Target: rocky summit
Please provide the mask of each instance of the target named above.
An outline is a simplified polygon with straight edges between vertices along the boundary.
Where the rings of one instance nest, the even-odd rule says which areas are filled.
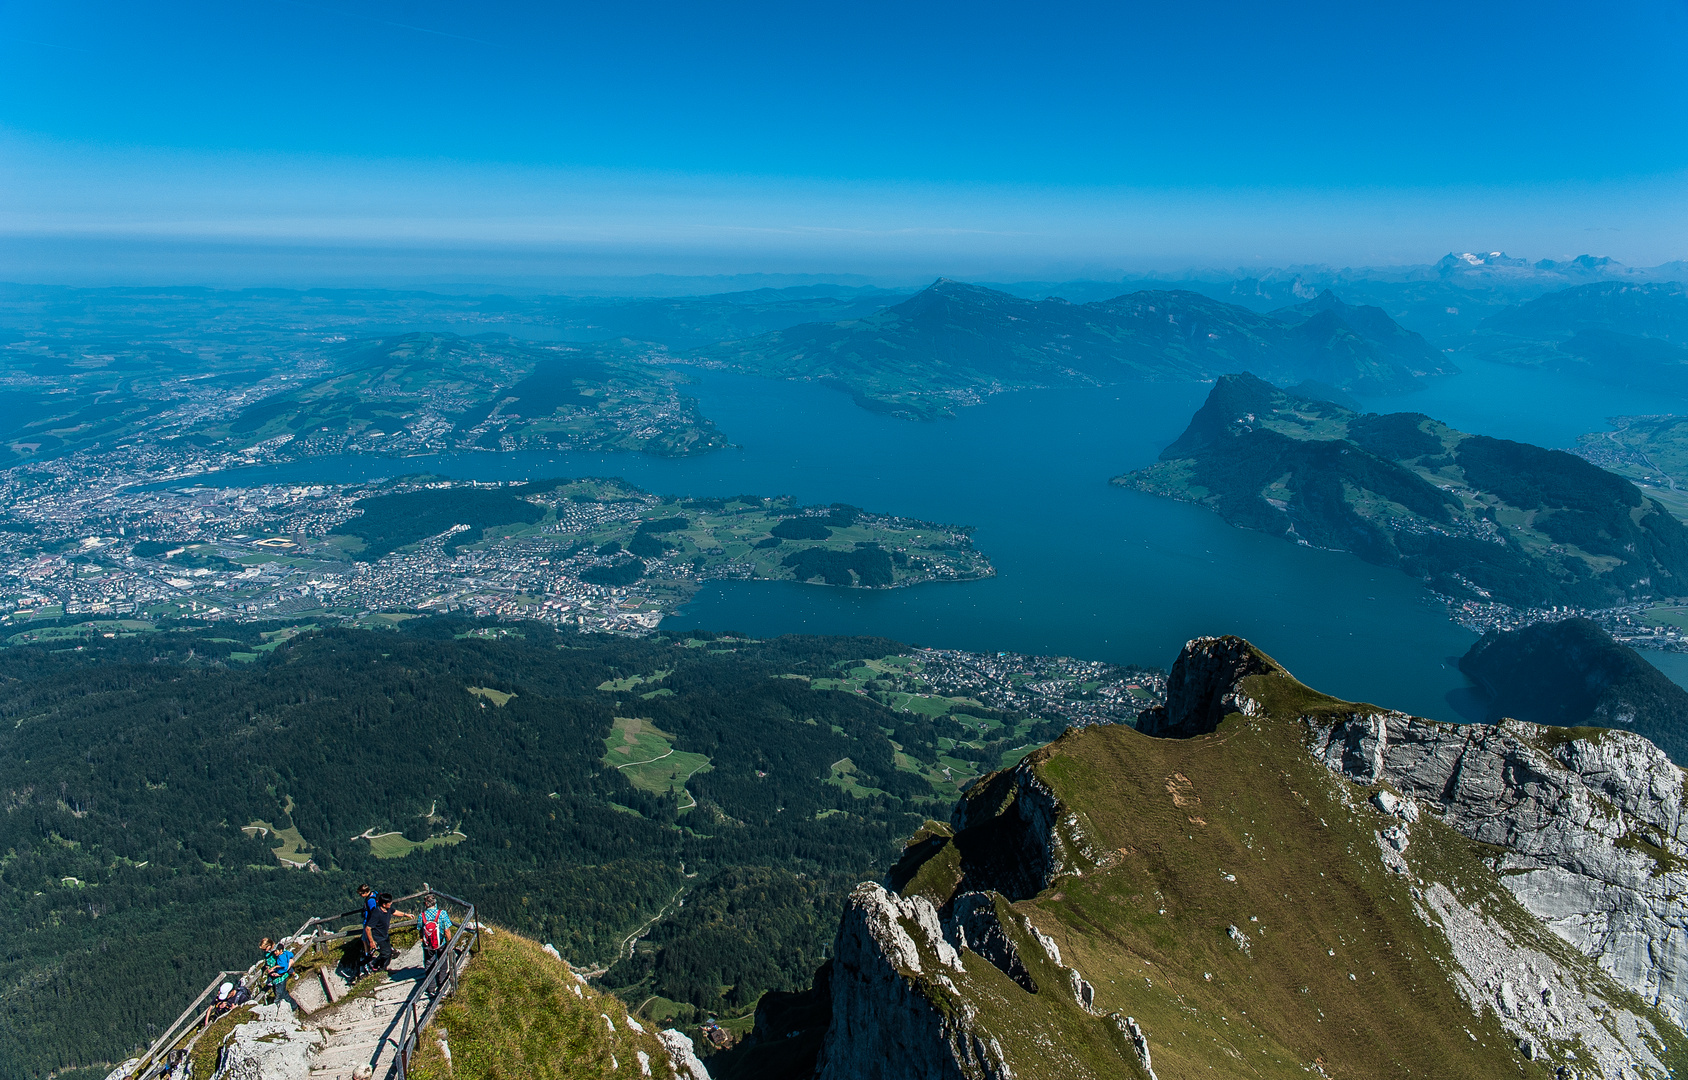
[[[1688,918],[1682,771],[1635,733],[1520,724],[1452,726],[1318,694],[1240,638],[1191,641],[1174,668],[1167,705],[1140,725],[1083,727],[970,787],[947,822],[928,822],[885,882],[859,885],[842,916],[830,977],[831,1017],[816,1066],[823,1080],[870,1078],[1287,1077],[1669,1077],[1688,1067]]]

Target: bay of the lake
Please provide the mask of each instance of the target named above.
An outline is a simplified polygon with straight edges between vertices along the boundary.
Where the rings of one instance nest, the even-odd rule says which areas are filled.
[[[1210,511],[1110,486],[1109,477],[1147,464],[1185,427],[1211,385],[1166,383],[1001,394],[940,422],[912,422],[867,412],[842,393],[813,385],[702,371],[692,391],[735,446],[696,458],[663,459],[631,454],[463,453],[396,459],[342,456],[239,471],[221,479],[241,482],[354,482],[418,471],[477,481],[562,476],[621,476],[654,492],[686,495],[789,494],[811,503],[847,502],[873,511],[974,526],[974,540],[998,569],[990,580],[892,590],[853,590],[783,582],[711,582],[663,628],[736,630],[760,636],[788,633],[876,634],[919,645],[1052,654],[1166,666],[1191,636],[1228,633],[1244,635],[1310,684],[1333,694],[1448,720],[1471,718],[1465,681],[1454,664],[1475,637],[1455,624],[1420,584],[1395,571],[1228,526]],[[1419,394],[1366,401],[1380,410],[1421,409],[1466,429],[1562,446],[1616,412],[1664,411],[1656,400],[1548,381],[1496,365],[1485,365]]]

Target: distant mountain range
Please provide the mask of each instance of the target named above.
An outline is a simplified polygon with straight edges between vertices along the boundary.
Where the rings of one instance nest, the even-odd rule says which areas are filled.
[[[1209,379],[1224,373],[1253,370],[1280,381],[1316,380],[1340,390],[1372,392],[1408,389],[1424,378],[1457,370],[1420,336],[1400,327],[1379,308],[1350,306],[1330,294],[1267,316],[1190,291],[1142,291],[1081,305],[1057,298],[1032,300],[977,286],[942,279],[908,300],[861,319],[799,326],[713,347],[697,354],[704,361],[765,376],[813,379],[848,390],[863,406],[907,417],[931,417],[1006,389],[1071,385],[1102,385],[1136,379]]]
[[[1486,319],[1482,325],[1484,333],[1536,340],[1557,340],[1592,331],[1618,332],[1688,346],[1688,289],[1680,282],[1650,283],[1600,282],[1554,292]]]
[[[811,378],[846,390],[867,407],[907,417],[937,416],[1010,388],[1104,385],[1135,379],[1206,379],[1246,370],[1309,395],[1353,404],[1352,395],[1411,389],[1430,376],[1455,371],[1462,354],[1553,370],[1592,380],[1688,394],[1688,263],[1637,269],[1593,255],[1531,261],[1491,251],[1451,253],[1435,264],[1389,268],[1300,267],[989,287],[943,280],[917,293],[825,282],[702,296],[623,298],[509,295],[457,286],[454,293],[386,290],[221,290],[174,287],[84,289],[0,284],[0,337],[17,378],[0,393],[0,460],[53,458],[161,429],[177,433],[190,415],[190,438],[241,449],[290,435],[288,454],[376,449],[394,453],[532,446],[694,453],[726,443],[674,388],[682,377],[645,358],[687,359],[776,378]]]
[[[1579,286],[1546,295],[1488,317],[1482,322],[1468,347],[1472,352],[1507,363],[1558,371],[1612,384],[1638,386],[1673,392],[1688,392],[1688,291],[1681,282],[1643,283],[1606,281]]]
[[[1210,507],[1232,524],[1268,532],[1314,547],[1349,551],[1372,563],[1401,568],[1442,593],[1523,607],[1565,603],[1597,608],[1644,596],[1688,594],[1688,528],[1628,481],[1569,453],[1461,432],[1419,413],[1362,414],[1330,402],[1291,395],[1246,374],[1221,378],[1182,436],[1162,452],[1158,464],[1114,479],[1117,484]]]
[[[1022,282],[995,286],[1016,295],[1037,298],[1054,294],[1076,301],[1102,300],[1128,290],[1187,290],[1263,313],[1308,300],[1330,290],[1352,303],[1374,305],[1441,348],[1458,347],[1486,316],[1554,291],[1602,281],[1634,283],[1688,280],[1688,262],[1670,262],[1647,268],[1629,267],[1603,256],[1582,255],[1569,259],[1527,260],[1496,251],[1450,253],[1434,264],[1382,267],[1339,268],[1319,265],[1267,269],[1193,270],[1181,274],[1129,275],[1108,281]]]

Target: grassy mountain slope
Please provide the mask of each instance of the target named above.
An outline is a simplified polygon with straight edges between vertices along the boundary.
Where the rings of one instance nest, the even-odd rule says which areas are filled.
[[[815,379],[841,386],[868,407],[914,417],[935,415],[1001,390],[1035,386],[1094,385],[1146,378],[1206,378],[1250,368],[1284,380],[1315,379],[1346,389],[1403,389],[1421,377],[1453,370],[1423,339],[1396,328],[1382,312],[1333,304],[1307,318],[1274,318],[1187,291],[1143,291],[1083,305],[1058,299],[1032,300],[943,279],[914,297],[863,319],[829,324],[811,324],[714,347],[699,354],[704,360],[769,376]]]
[[[1688,694],[1630,647],[1618,643],[1591,620],[1573,619],[1552,623],[1537,623],[1516,631],[1490,631],[1460,659],[1460,670],[1484,687],[1490,697],[1488,714],[1491,722],[1504,717],[1565,727],[1589,726],[1632,729],[1657,745],[1679,764],[1688,762]]]
[[[486,936],[481,953],[472,961],[457,992],[443,1005],[421,1040],[408,1074],[416,1080],[494,1080],[519,1077],[531,1080],[585,1080],[598,1077],[651,1075],[670,1076],[667,1052],[649,1028],[629,1020],[625,1002],[592,989],[534,941],[501,930]]]
[[[1651,498],[1656,499],[1679,517],[1688,519],[1688,416],[1663,415],[1659,416],[1623,416],[1607,418],[1612,430],[1589,433],[1579,437],[1575,452],[1586,459],[1633,482]]]
[[[1491,867],[1502,848],[1470,840],[1435,815],[1410,813],[1410,827],[1367,799],[1391,788],[1343,777],[1323,757],[1320,739],[1380,712],[1320,695],[1235,639],[1207,639],[1248,651],[1241,670],[1194,676],[1191,696],[1218,699],[1218,727],[1192,738],[1156,738],[1120,726],[1079,729],[969,790],[948,824],[933,822],[914,837],[887,882],[896,893],[865,884],[853,894],[829,980],[833,1021],[820,1057],[821,1077],[920,1075],[1025,1078],[1242,1076],[1255,1077],[1551,1077],[1562,1064],[1579,1076],[1616,1075],[1611,1063],[1629,1052],[1650,1077],[1688,1064],[1682,1032],[1525,910]],[[1553,1040],[1519,1036],[1518,1023],[1553,1024],[1539,1006],[1514,1002],[1516,994],[1552,1000],[1574,1019]],[[1514,728],[1521,754],[1555,744],[1552,730]],[[870,1065],[896,1039],[908,1064],[901,1073]],[[1493,960],[1517,986],[1504,988],[1482,967]],[[1622,1031],[1629,1050],[1615,1051],[1604,1035]],[[1398,828],[1404,853],[1385,842],[1384,832]]]
[[[1115,479],[1114,483],[1211,507],[1232,523],[1319,547],[1353,552],[1371,563],[1399,567],[1445,594],[1529,606],[1563,603],[1599,608],[1647,595],[1680,595],[1688,591],[1688,529],[1626,480],[1573,455],[1509,441],[1465,434],[1421,414],[1360,414],[1330,402],[1294,397],[1250,375],[1222,377],[1185,432],[1150,467]]]

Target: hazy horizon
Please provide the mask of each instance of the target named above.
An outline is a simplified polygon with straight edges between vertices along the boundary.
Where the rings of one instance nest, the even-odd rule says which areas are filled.
[[[849,17],[752,6],[708,15],[680,4],[619,11],[367,3],[332,9],[283,1],[234,10],[191,4],[154,12],[100,2],[10,9],[0,16],[0,279],[83,284],[313,284],[520,283],[649,275],[850,275],[903,286],[943,275],[972,280],[1057,280],[1198,268],[1407,265],[1433,262],[1449,251],[1501,250],[1535,259],[1597,254],[1642,267],[1688,256],[1688,92],[1677,77],[1688,18],[1680,4],[1642,3],[1591,17],[1572,5],[1431,6],[1412,17],[1326,5],[1285,13],[1229,3],[1175,12],[1140,6],[1070,5],[1029,17],[1011,7],[853,8]]]
[[[954,261],[908,259],[904,265],[856,264],[830,270],[822,260],[740,258],[690,252],[582,252],[535,246],[460,246],[316,244],[267,244],[250,240],[144,239],[95,236],[0,238],[0,283],[75,288],[172,287],[224,289],[371,289],[625,296],[676,296],[822,285],[900,290],[918,289],[944,278],[991,285],[1120,283],[1123,289],[1140,280],[1212,282],[1274,276],[1423,271],[1450,254],[1496,252],[1532,263],[1588,256],[1611,258],[1628,269],[1647,270],[1681,260],[1631,263],[1602,248],[1546,253],[1476,244],[1450,248],[1419,258],[1394,262],[1283,261],[1248,264],[1170,260],[1127,263],[979,260],[957,269]]]

